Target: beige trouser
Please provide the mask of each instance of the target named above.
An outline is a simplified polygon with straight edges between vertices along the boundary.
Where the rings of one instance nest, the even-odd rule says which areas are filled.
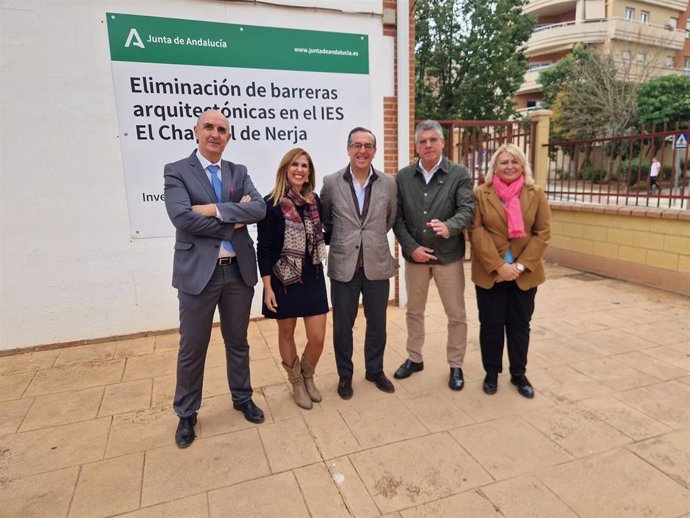
[[[449,264],[441,265],[432,265],[418,264],[406,262],[405,267],[405,278],[408,298],[406,316],[407,331],[408,335],[406,349],[410,360],[418,363],[423,361],[422,350],[425,338],[425,328],[424,315],[430,280],[434,279],[439,294],[447,317],[447,359],[450,367],[462,367],[465,355],[467,343],[467,325],[464,298],[464,289],[465,283],[463,261],[458,260]]]

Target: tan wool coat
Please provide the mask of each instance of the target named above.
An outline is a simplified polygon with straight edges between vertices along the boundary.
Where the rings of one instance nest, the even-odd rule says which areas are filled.
[[[549,243],[551,218],[549,206],[544,191],[537,186],[524,185],[520,194],[520,203],[525,227],[526,237],[509,240],[507,221],[502,203],[492,186],[483,184],[475,188],[475,213],[469,232],[472,249],[472,281],[481,288],[489,289],[494,285],[498,269],[505,261],[504,257],[509,246],[515,262],[525,265],[525,271],[516,280],[518,287],[523,290],[531,289],[545,281],[543,261],[544,252]]]

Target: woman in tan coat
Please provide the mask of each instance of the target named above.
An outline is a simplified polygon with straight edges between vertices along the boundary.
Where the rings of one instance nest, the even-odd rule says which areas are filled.
[[[525,375],[530,332],[530,324],[537,288],[545,279],[543,256],[550,238],[550,211],[544,192],[535,185],[530,167],[523,152],[514,144],[504,144],[496,151],[490,161],[484,183],[475,189],[476,208],[473,222],[470,228],[470,238],[472,246],[472,279],[475,284],[480,324],[480,343],[483,366],[486,372],[482,390],[487,394],[496,394],[498,374],[502,371],[502,360],[505,335],[507,343],[511,381],[521,395],[528,398],[534,397],[534,389]]]

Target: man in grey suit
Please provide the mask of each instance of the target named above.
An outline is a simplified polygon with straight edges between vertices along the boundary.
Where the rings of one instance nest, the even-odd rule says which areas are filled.
[[[383,359],[386,342],[386,316],[390,286],[390,280],[398,266],[390,251],[387,234],[395,221],[397,205],[395,181],[371,165],[376,152],[376,139],[371,131],[357,126],[348,135],[347,147],[350,163],[344,169],[325,177],[321,195],[323,226],[330,238],[328,261],[328,275],[331,280],[331,299],[333,310],[333,336],[336,361],[339,376],[338,393],[342,399],[349,399],[353,396],[352,379],[353,328],[357,314],[361,293],[366,321],[365,347],[365,378],[374,383],[382,391],[392,393],[396,389],[383,372]]]
[[[245,166],[222,160],[221,156],[230,139],[229,121],[219,111],[206,111],[200,116],[194,129],[199,147],[188,157],[164,167],[166,209],[176,231],[172,286],[178,289],[180,324],[180,343],[178,356],[177,381],[173,407],[180,420],[175,434],[176,444],[181,448],[189,446],[195,438],[194,428],[202,397],[204,366],[216,306],[219,310],[221,331],[225,344],[228,381],[234,408],[242,412],[247,420],[258,423],[264,420],[263,412],[253,403],[249,367],[249,349],[247,333],[251,304],[257,279],[255,250],[245,225],[259,221],[265,216],[266,204],[252,183]]]

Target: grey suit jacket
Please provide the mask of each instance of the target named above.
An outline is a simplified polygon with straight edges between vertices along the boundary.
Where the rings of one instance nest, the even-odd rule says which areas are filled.
[[[395,274],[398,264],[391,254],[387,234],[395,221],[397,206],[397,201],[395,181],[384,173],[374,169],[372,173],[378,177],[371,185],[371,197],[366,217],[361,221],[354,202],[350,185],[344,178],[345,173],[349,174],[349,167],[325,177],[320,195],[322,206],[321,218],[325,230],[330,233],[330,243],[328,259],[328,277],[340,282],[347,282],[352,279],[356,271],[360,248],[362,249],[363,265],[366,278],[370,280],[381,280],[390,278]]]
[[[245,166],[221,160],[222,200],[217,206],[223,219],[204,217],[192,212],[192,205],[216,203],[214,190],[195,152],[187,158],[166,165],[164,169],[164,189],[166,210],[176,230],[172,285],[180,291],[194,295],[199,294],[208,283],[216,266],[222,240],[230,240],[235,250],[242,279],[247,286],[254,286],[257,281],[255,250],[246,225],[260,221],[265,216],[266,206],[264,200],[251,181]],[[238,203],[244,194],[251,195],[252,202]],[[235,229],[234,223],[245,223],[243,227]]]

